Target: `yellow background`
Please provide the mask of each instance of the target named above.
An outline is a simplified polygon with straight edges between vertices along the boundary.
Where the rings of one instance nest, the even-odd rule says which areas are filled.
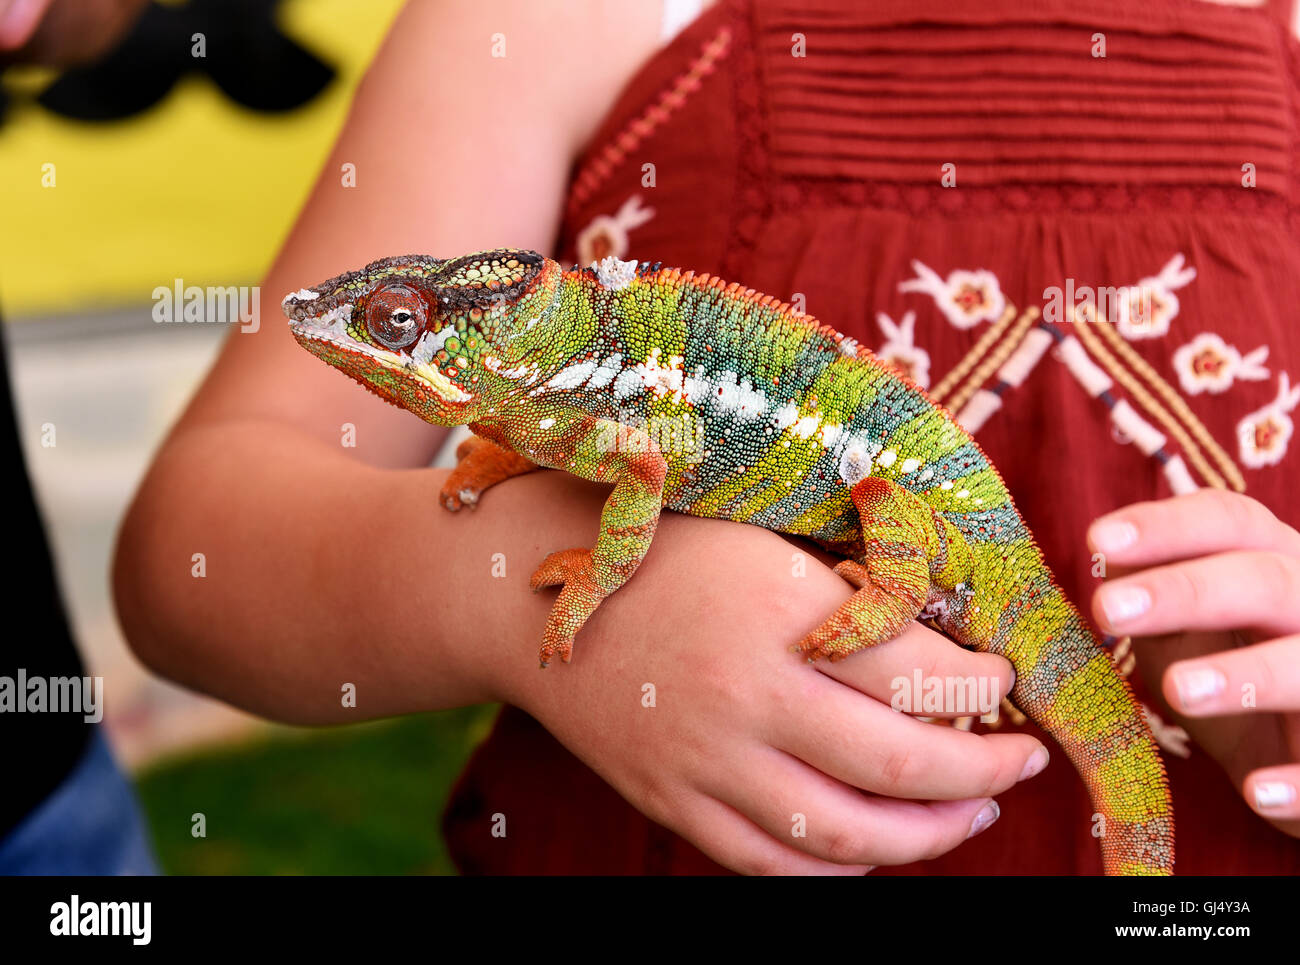
[[[305,107],[284,114],[259,114],[232,102],[202,73],[187,74],[154,108],[124,121],[92,124],[65,120],[33,104],[15,102],[0,132],[0,308],[8,318],[80,309],[91,310],[148,302],[155,287],[179,276],[188,284],[256,285],[287,232],[343,120],[354,89],[402,2],[398,0],[288,0],[279,6],[281,29],[337,71],[329,86]],[[42,164],[55,164],[56,187],[42,188]]]

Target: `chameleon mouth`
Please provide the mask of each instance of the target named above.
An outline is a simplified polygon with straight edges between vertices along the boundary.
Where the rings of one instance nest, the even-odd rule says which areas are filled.
[[[417,350],[414,357],[363,344],[306,320],[290,320],[290,328],[294,337],[305,349],[396,404],[427,403],[430,395],[448,405],[463,405],[473,400],[474,396],[460,388]],[[396,376],[385,388],[381,389],[372,376],[376,364]],[[404,397],[409,393],[415,397],[410,401]]]

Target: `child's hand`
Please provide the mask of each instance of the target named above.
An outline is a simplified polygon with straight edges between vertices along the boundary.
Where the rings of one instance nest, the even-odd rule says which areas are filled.
[[[1042,769],[1048,753],[1036,739],[1022,734],[979,735],[924,723],[891,709],[891,681],[898,676],[972,676],[996,681],[999,696],[1013,684],[1010,664],[998,656],[967,652],[921,625],[879,647],[837,663],[806,664],[790,648],[848,597],[853,589],[805,551],[763,529],[666,513],[645,562],[627,584],[605,601],[577,638],[572,663],[537,670],[534,650],[554,594],[536,594],[531,619],[515,621],[508,663],[494,657],[501,697],[525,709],[640,810],[689,839],[718,862],[744,872],[861,873],[871,865],[906,863],[945,854],[997,816],[989,798]],[[588,513],[592,533],[605,491],[557,473],[538,473],[494,487],[475,518],[526,518],[536,533],[538,556],[572,538],[571,511]],[[523,581],[536,560],[514,562]]]
[[[1203,490],[1194,494],[1130,506],[1094,521],[1088,542],[1105,557],[1110,578],[1094,597],[1094,616],[1110,633],[1161,637],[1161,644],[1145,647],[1142,657],[1144,676],[1160,680],[1171,709],[1187,718],[1179,721],[1226,770],[1255,811],[1289,834],[1300,836],[1300,534],[1255,500],[1223,491]]]

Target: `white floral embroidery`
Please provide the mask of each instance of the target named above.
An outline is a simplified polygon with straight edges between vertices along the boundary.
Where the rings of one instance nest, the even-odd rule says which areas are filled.
[[[911,265],[918,277],[903,282],[897,287],[900,292],[919,292],[931,295],[940,310],[954,326],[960,329],[968,329],[982,322],[999,319],[1005,308],[1005,299],[996,276],[992,272],[981,269],[976,271],[954,270],[944,280],[933,270],[918,260],[912,260]]]
[[[1179,314],[1180,302],[1174,291],[1185,286],[1195,279],[1197,273],[1195,267],[1184,267],[1185,256],[1178,252],[1161,270],[1159,274],[1141,279],[1136,285],[1124,286],[1115,290],[1115,297],[1103,297],[1105,290],[1098,292],[1101,314],[1109,319],[1126,339],[1135,340],[1161,337],[1167,333],[1171,322]]]
[[[1218,334],[1202,333],[1174,353],[1172,361],[1183,389],[1193,395],[1206,391],[1217,394],[1226,391],[1236,379],[1256,381],[1268,378],[1270,372],[1263,365],[1269,350],[1267,346],[1261,346],[1244,356],[1233,346],[1226,344]]]
[[[1281,372],[1279,379],[1279,391],[1274,401],[1248,415],[1239,422],[1237,428],[1240,457],[1243,463],[1250,468],[1260,468],[1277,464],[1282,459],[1294,430],[1294,425],[1289,414],[1300,402],[1300,386],[1291,387],[1287,372]]]
[[[915,312],[907,311],[897,324],[884,312],[877,313],[877,322],[886,338],[885,344],[876,354],[879,360],[895,367],[923,388],[928,388],[930,381],[929,371],[930,358],[927,352],[913,344],[916,319]]]
[[[585,265],[601,261],[607,257],[622,259],[626,257],[630,247],[628,232],[644,224],[654,216],[654,209],[643,207],[640,196],[632,195],[613,216],[599,214],[576,236],[575,245],[578,264]]]

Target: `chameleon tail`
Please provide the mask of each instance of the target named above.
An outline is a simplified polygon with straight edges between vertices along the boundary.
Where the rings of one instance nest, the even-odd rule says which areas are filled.
[[[1175,853],[1172,803],[1163,763],[1139,704],[1094,633],[1044,569],[1031,606],[1018,601],[1004,612],[1003,633],[995,633],[990,650],[1004,654],[1019,670],[1011,700],[1059,743],[1087,785],[1095,809],[1094,826],[1100,838],[1104,869],[1107,875],[1171,875]]]

